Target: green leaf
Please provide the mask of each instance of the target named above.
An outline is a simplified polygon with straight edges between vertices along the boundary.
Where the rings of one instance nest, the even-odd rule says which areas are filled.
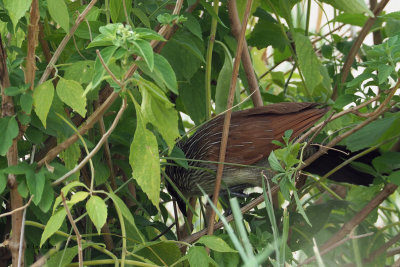
[[[64,267],[69,265],[74,259],[78,254],[79,250],[77,245],[72,247],[64,248],[61,250],[51,255],[49,259],[47,260],[46,265],[47,266],[51,266]],[[82,243],[82,248],[84,249],[91,245],[90,243]]]
[[[187,20],[183,22],[183,24],[190,32],[201,40],[203,40],[202,32],[201,27],[199,22],[194,16],[189,13],[187,13],[186,12],[185,17],[187,17]]]
[[[144,12],[139,8],[134,8],[133,7],[132,12],[135,16],[139,18],[139,19],[145,26],[149,28],[151,27],[150,22],[148,18]]]
[[[209,257],[204,247],[197,246],[193,246],[189,249],[188,254],[188,260],[191,267],[208,267],[209,265]]]
[[[122,214],[122,215],[130,225],[134,228],[136,232],[134,236],[135,240],[135,241],[144,243],[144,238],[142,234],[137,227],[134,220],[134,217],[133,217],[131,212],[126,205],[118,196],[113,193],[109,193],[109,196],[112,200],[115,206],[117,206],[120,210]]]
[[[25,93],[21,95],[20,100],[21,107],[24,112],[29,115],[30,114],[32,109],[33,101],[32,95],[28,93]]]
[[[68,11],[67,6],[64,1],[65,0],[47,0],[47,4],[49,12],[54,21],[58,23],[65,31],[67,33],[69,33],[69,15]]]
[[[54,199],[54,191],[49,180],[46,180],[44,187],[44,190],[45,194],[43,194],[40,202],[38,206],[44,213],[47,213],[50,209]]]
[[[220,72],[218,76],[215,94],[215,109],[217,114],[224,112],[226,109],[232,76],[233,66],[233,61],[228,49],[227,48],[223,43],[219,42],[217,43],[221,44],[224,49],[224,54],[225,56],[224,63]]]
[[[132,41],[132,43],[135,47],[134,51],[135,51],[136,54],[142,57],[145,61],[151,72],[152,70],[153,72],[154,64],[154,56],[153,49],[149,42],[144,40],[134,40],[136,41]]]
[[[73,205],[82,201],[86,199],[89,195],[89,193],[84,191],[80,191],[78,192],[77,192],[71,196],[71,200],[67,201],[67,204],[71,204]]]
[[[59,230],[65,218],[66,214],[66,210],[64,208],[60,208],[55,214],[51,216],[45,227],[44,231],[42,235],[40,243],[40,247],[43,245],[46,240],[52,236],[55,232]]]
[[[274,152],[275,151],[272,151],[269,156],[268,159],[268,161],[272,169],[276,171],[283,172],[284,172],[284,170],[278,160]]]
[[[143,99],[141,108],[143,116],[143,118],[146,123],[149,122],[153,124],[166,142],[169,148],[169,152],[171,152],[175,144],[175,140],[179,137],[178,122],[178,116],[177,112],[173,106],[171,102],[163,102],[158,99],[151,94],[151,91],[147,91],[143,86],[139,86],[142,94]]]
[[[34,177],[35,181],[35,192],[30,192],[34,194],[33,202],[37,205],[39,204],[42,198],[44,191],[45,183],[46,181],[44,173],[44,169],[43,168],[38,172],[36,173]],[[47,195],[47,192],[46,193]]]
[[[388,177],[387,179],[393,183],[397,185],[400,185],[400,171],[396,171],[392,173],[391,173]]]
[[[93,76],[94,70],[94,65],[95,61],[88,60],[84,60],[82,61],[78,61],[71,64],[64,68],[65,72],[64,77],[64,79],[69,80],[74,80],[81,84],[88,84]]]
[[[205,90],[198,90],[198,88],[204,88],[204,74],[202,71],[198,71],[189,82],[183,82],[179,85],[179,89],[180,97],[187,112],[196,125],[198,125],[204,121],[206,117],[205,98]]]
[[[373,13],[371,11],[367,6],[364,0],[354,0],[350,1],[346,0],[323,0],[320,2],[324,2],[332,6],[337,9],[341,10],[347,13],[354,14],[361,14],[365,13],[369,15],[370,17],[374,17]]]
[[[51,80],[47,80],[49,81],[44,82],[34,89],[33,96],[33,104],[37,115],[43,124],[46,129],[46,119],[52,103],[54,95],[54,88],[53,84]]]
[[[2,117],[4,118],[0,118],[0,154],[1,156],[5,156],[8,150],[11,146],[12,145],[13,139],[17,137],[19,130],[18,124],[14,117]]]
[[[171,66],[167,60],[162,56],[154,53],[154,68],[152,72],[150,70],[147,66],[143,61],[137,61],[137,63],[140,68],[144,73],[152,78],[161,88],[165,89],[164,85],[171,91],[178,96],[179,93],[175,74]]]
[[[92,84],[90,89],[93,89],[97,87],[103,79],[103,77],[106,71],[105,70],[99,58],[97,57],[95,61],[94,68],[94,73],[92,81]],[[113,46],[109,46],[111,47],[107,47],[100,51],[101,56],[103,59],[106,65],[108,65],[114,53],[117,49],[117,47]],[[85,93],[87,93],[86,90]]]
[[[5,95],[10,96],[14,96],[24,93],[26,90],[26,88],[22,87],[9,87],[5,89]]]
[[[312,95],[314,89],[322,80],[322,76],[320,72],[320,68],[321,64],[315,53],[315,52],[310,41],[307,37],[300,33],[296,33],[295,36],[296,51],[298,57],[299,67],[302,73],[309,93]]]
[[[147,129],[140,110],[140,106],[134,101],[135,109],[136,109],[137,123],[136,129],[133,140],[130,147],[129,163],[132,167],[133,172],[133,176],[141,188],[146,194],[153,204],[158,209],[160,192],[160,164],[156,137]]]
[[[0,172],[0,195],[3,192],[6,187],[7,183],[7,176],[4,174],[6,173]]]
[[[84,118],[86,115],[86,95],[84,95],[84,91],[81,85],[77,82],[73,80],[68,80],[61,78],[58,82],[56,90],[59,97],[63,102],[69,106]]]
[[[203,236],[195,243],[200,243],[205,245],[207,247],[215,251],[222,252],[237,252],[237,251],[233,249],[222,239],[216,236],[210,236],[206,235],[208,236]]]
[[[101,229],[104,225],[106,223],[107,215],[107,207],[104,201],[104,200],[97,196],[93,195],[89,199],[86,204],[86,209],[90,218],[97,229],[99,234],[101,233]]]
[[[119,22],[128,22],[129,24],[129,21],[126,21],[125,13],[124,8],[123,1],[125,1],[126,13],[129,15],[131,13],[132,5],[132,0],[113,0],[109,2],[109,6],[110,10],[111,18],[114,23]]]
[[[382,119],[373,122],[364,127],[350,136],[346,140],[346,147],[352,151],[358,151],[358,150],[372,146],[376,144],[384,138],[385,134],[389,132],[393,129],[396,132],[398,129],[400,122],[400,116],[396,114],[393,116],[387,116]]]
[[[89,44],[87,48],[90,48],[98,46],[112,46],[113,44],[113,40],[116,39],[117,32],[118,28],[121,24],[119,23],[115,23],[117,24],[108,24],[104,26],[101,26],[99,29],[100,34],[94,38],[92,42]]]
[[[379,65],[378,70],[378,78],[379,84],[385,83],[387,79],[395,69],[393,66],[389,65]]]
[[[23,17],[28,10],[31,5],[32,0],[4,0],[3,3],[8,12],[8,14],[12,22],[14,31],[15,33],[16,26],[20,18]]]
[[[200,0],[200,3],[213,18],[217,20],[219,24],[221,24],[224,28],[228,28],[225,25],[216,13],[211,5],[204,0]]]
[[[150,29],[146,28],[135,28],[134,31],[137,36],[138,39],[150,40],[154,40],[165,41],[167,40],[162,36],[156,32]]]

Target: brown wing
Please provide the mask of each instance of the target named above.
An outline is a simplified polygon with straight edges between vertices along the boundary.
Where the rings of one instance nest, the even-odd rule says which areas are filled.
[[[298,136],[304,131],[309,128],[328,111],[328,108],[318,108],[316,103],[279,103],[232,113],[226,157],[226,162],[244,164],[250,165],[268,156],[272,150],[277,148],[270,142],[273,140],[281,140],[285,130],[293,129],[292,139]],[[219,151],[222,133],[224,116],[219,116],[214,119],[202,127],[198,134],[205,136],[206,131],[213,131],[202,143],[199,152],[205,156],[204,159],[211,161],[219,161]]]

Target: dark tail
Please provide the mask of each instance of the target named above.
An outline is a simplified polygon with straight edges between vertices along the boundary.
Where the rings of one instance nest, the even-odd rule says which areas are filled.
[[[326,174],[331,170],[342,163],[346,160],[358,154],[361,151],[355,152],[351,152],[343,146],[335,146],[335,150],[330,150],[304,169],[305,171],[322,176]],[[374,177],[373,175],[369,173],[363,172],[358,168],[351,164],[349,164],[330,175],[328,179],[338,182],[343,182],[352,184],[368,186],[373,183]],[[371,166],[372,160],[376,157],[380,155],[379,150],[374,150],[369,153],[357,159],[355,162],[360,162]]]

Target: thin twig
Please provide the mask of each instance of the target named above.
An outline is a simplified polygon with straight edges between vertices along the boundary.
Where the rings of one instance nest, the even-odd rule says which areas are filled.
[[[104,68],[107,72],[108,73],[109,73],[114,82],[116,82],[122,89],[124,86],[124,84],[119,80],[117,78],[111,70],[109,69],[101,55],[99,50],[97,49],[96,48],[96,53],[99,58],[100,61]]]
[[[369,32],[376,20],[378,15],[382,12],[384,8],[390,0],[382,0],[376,7],[373,12],[374,16],[368,18],[364,25],[362,29],[359,33],[348,54],[346,60],[340,73],[341,75],[341,84],[336,84],[333,90],[332,97],[335,101],[338,95],[338,90],[346,80],[350,72],[352,64],[354,60],[356,55],[360,48],[365,38]]]
[[[26,209],[30,204],[34,196],[35,195],[31,195],[30,199],[29,200],[25,205],[13,210],[9,212],[0,214],[0,218],[2,217],[9,216],[19,211]]]
[[[341,245],[350,240],[363,238],[366,237],[373,235],[373,233],[368,233],[364,234],[355,236],[351,235],[341,240],[324,249],[319,251],[319,253],[321,256],[331,251],[337,247]],[[316,256],[312,256],[304,261],[298,265],[299,267],[310,263],[315,260],[316,260]]]
[[[78,247],[78,252],[79,266],[82,267],[83,267],[83,255],[82,244],[81,240],[82,238],[78,229],[76,225],[69,209],[63,192],[61,190],[61,196],[63,204],[67,214],[67,216],[74,230],[76,236],[76,240]]]
[[[126,108],[127,104],[125,99],[124,98],[121,107],[116,116],[112,124],[108,130],[102,137],[95,147],[78,165],[73,169],[52,183],[53,187],[59,184],[79,170],[98,152],[104,143],[108,138],[117,125],[122,115]]]
[[[226,113],[224,117],[224,122],[221,142],[219,156],[219,162],[225,162],[226,149],[227,145],[229,132],[229,128],[231,117],[232,112],[231,108],[233,104],[233,100],[236,86],[238,73],[240,64],[240,56],[242,52],[244,41],[245,31],[247,27],[247,23],[253,0],[248,0],[243,20],[243,25],[240,34],[238,42],[236,54],[233,69],[227,106],[228,111]],[[217,203],[220,189],[223,172],[224,164],[218,164],[217,173],[214,190],[213,197],[213,202],[216,207]],[[208,228],[208,235],[212,235],[214,230],[215,210],[211,210],[211,215],[209,220],[210,224]],[[229,0],[234,1],[236,0]]]
[[[72,27],[69,32],[64,38],[59,45],[54,53],[43,74],[39,81],[39,85],[46,81],[48,77],[53,69],[59,57],[70,39],[74,34],[80,24],[84,19],[85,17],[95,4],[98,0],[92,0],[85,9],[77,18],[74,25]]]

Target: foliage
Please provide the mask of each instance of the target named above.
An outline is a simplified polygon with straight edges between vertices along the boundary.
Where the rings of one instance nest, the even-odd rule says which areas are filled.
[[[10,211],[16,194],[26,202],[32,198],[25,217],[25,264],[32,264],[40,254],[48,259],[48,266],[66,266],[77,261],[78,251],[82,248],[85,264],[204,266],[254,266],[262,264],[277,266],[296,265],[315,254],[321,257],[317,264],[329,266],[355,263],[359,266],[365,258],[370,266],[381,266],[395,262],[387,251],[367,260],[371,254],[398,234],[399,195],[397,191],[358,224],[351,237],[362,235],[324,253],[318,249],[389,183],[400,185],[400,152],[392,149],[399,139],[400,112],[389,112],[398,109],[397,83],[399,79],[400,45],[400,12],[379,15],[370,31],[384,40],[374,45],[363,43],[347,79],[342,81],[343,67],[355,42],[342,29],[353,25],[358,32],[374,14],[363,1],[315,1],[323,8],[333,8],[336,16],[320,29],[310,28],[311,19],[306,7],[313,1],[285,0],[254,1],[246,35],[264,104],[287,101],[298,102],[319,102],[329,105],[338,113],[376,98],[376,105],[367,105],[355,113],[349,113],[328,123],[315,139],[327,143],[377,115],[374,121],[340,142],[359,156],[371,147],[380,149],[380,155],[374,158],[371,165],[355,162],[351,164],[376,176],[373,187],[359,187],[346,184],[347,194],[339,198],[329,187],[331,182],[313,177],[301,188],[296,188],[296,178],[300,170],[304,145],[290,139],[291,132],[286,132],[281,142],[275,142],[280,148],[270,154],[268,161],[276,176],[264,186],[263,191],[266,201],[243,215],[238,208],[255,200],[261,194],[253,192],[243,198],[229,200],[235,223],[230,223],[218,212],[225,225],[212,236],[204,236],[190,244],[183,237],[189,235],[184,231],[169,227],[175,220],[171,206],[172,198],[166,191],[166,182],[162,174],[166,164],[188,165],[175,143],[190,128],[204,123],[208,112],[206,103],[212,103],[213,114],[225,112],[237,43],[231,32],[227,1],[184,1],[180,14],[172,14],[176,1],[110,0],[96,1],[38,0],[38,9],[31,8],[36,1],[0,0],[0,36],[6,55],[7,77],[1,77],[2,115],[0,119],[0,176],[1,212]],[[236,110],[252,107],[247,78],[242,64],[235,94]],[[184,226],[193,223],[196,231],[206,226],[201,208],[195,208],[197,215]],[[275,183],[280,186],[276,209],[272,205],[271,188]],[[210,38],[217,43],[212,52],[212,60],[205,57]],[[14,141],[18,151],[15,165],[9,164]],[[0,217],[0,229],[11,229],[11,221]],[[241,18],[246,1],[239,0],[237,4]],[[211,96],[206,100],[205,82],[211,84]],[[39,40],[32,60],[26,52],[35,47],[35,40]],[[34,77],[29,81],[28,66],[34,65]],[[7,178],[16,176],[16,183],[7,187]],[[216,23],[216,36],[210,36],[213,19]],[[206,80],[206,67],[211,67],[211,80]],[[30,26],[38,34],[37,38],[29,37]],[[22,212],[11,215],[22,221]],[[37,10],[38,22],[30,21]],[[285,61],[290,67],[278,67]],[[0,230],[3,237],[11,233]],[[212,7],[219,3],[219,10]]]

